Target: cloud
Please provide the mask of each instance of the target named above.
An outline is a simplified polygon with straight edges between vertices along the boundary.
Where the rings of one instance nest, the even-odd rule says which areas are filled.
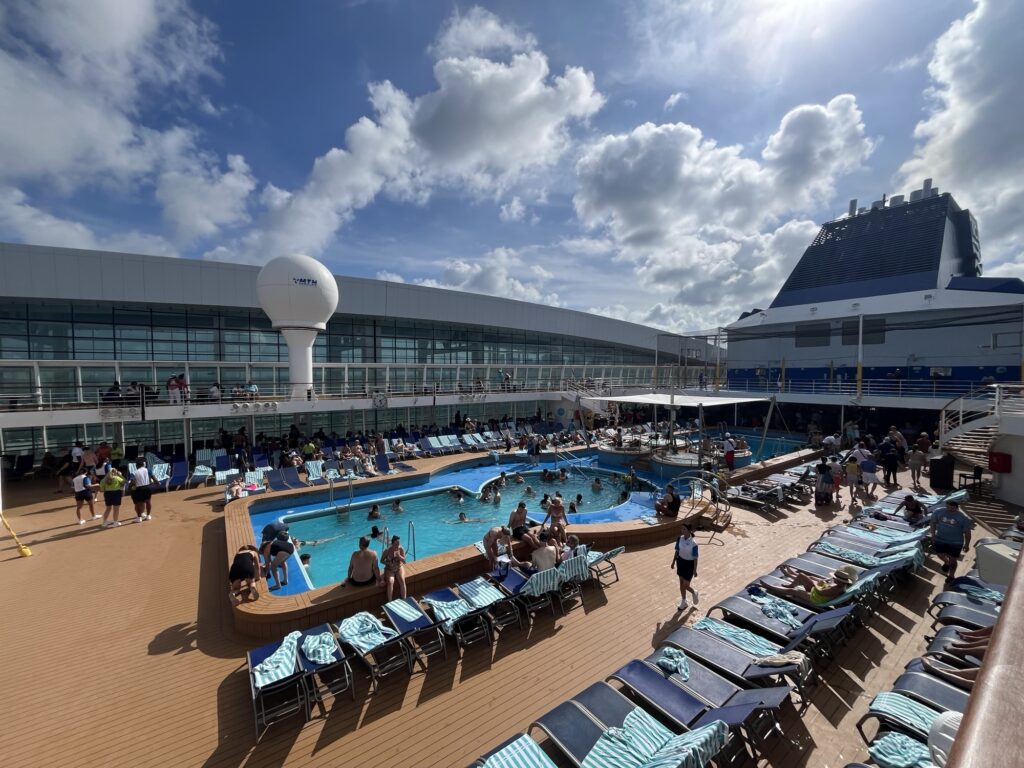
[[[470,56],[455,58],[454,52],[466,49],[444,43],[451,55],[434,63],[437,89],[414,98],[388,82],[370,84],[369,88],[373,117],[363,117],[347,129],[343,148],[335,147],[317,159],[305,184],[293,192],[274,189],[259,196],[271,204],[253,230],[215,255],[221,259],[229,252],[240,260],[262,261],[280,253],[298,250],[315,255],[321,253],[352,214],[383,194],[395,199],[423,203],[438,188],[449,188],[475,196],[498,196],[532,176],[554,166],[570,147],[570,125],[587,120],[603,106],[604,98],[595,88],[593,74],[576,67],[566,67],[561,74],[551,74],[545,54],[534,50],[514,54],[505,62]],[[470,13],[447,24],[459,26],[468,19],[487,19],[488,39],[511,39],[521,34],[513,30],[502,38],[490,25],[493,18],[485,12]],[[518,212],[513,200],[507,207],[507,216]]]
[[[87,226],[79,222],[56,216],[31,204],[26,195],[18,189],[0,186],[0,230],[17,240],[34,244],[73,248],[118,251],[170,256],[178,255],[176,249],[161,237],[133,231],[124,232],[106,236],[100,236]]]
[[[525,215],[526,209],[519,197],[515,196],[511,201],[501,206],[499,212],[499,217],[501,221],[505,222],[522,221]]]
[[[908,71],[915,69],[927,61],[929,57],[925,52],[908,56],[900,60],[887,65],[884,68],[886,72],[896,73]]]
[[[998,270],[1000,263],[1024,263],[1024,240],[1019,223],[1024,219],[1024,134],[1019,127],[1024,116],[1024,95],[1013,73],[1019,71],[1021,59],[1020,29],[1024,28],[1024,4],[977,0],[972,12],[954,23],[937,41],[927,69],[932,80],[930,114],[917,125],[914,134],[918,143],[913,155],[900,167],[899,182],[906,190],[918,188],[923,178],[933,178],[938,186],[953,193],[960,204],[971,209],[978,220],[987,265]]]
[[[679,322],[706,325],[709,318],[722,323],[736,318],[745,303],[763,300],[775,291],[817,230],[817,225],[798,218],[778,223],[787,215],[818,208],[832,197],[836,177],[859,169],[874,149],[854,97],[841,94],[824,105],[801,105],[788,112],[766,142],[759,159],[744,156],[741,146],[722,146],[688,123],[644,124],[625,134],[604,136],[587,147],[576,164],[579,187],[573,201],[580,223],[614,243],[615,258],[632,264],[636,278],[658,298],[680,308],[674,316]]]
[[[406,283],[404,277],[394,272],[384,270],[376,272],[376,279],[390,282],[401,283]]]
[[[586,237],[578,237],[574,238],[567,238],[560,241],[557,245],[569,253],[591,256],[604,255],[611,253],[615,248],[614,244],[611,240]]]
[[[534,37],[503,21],[493,13],[478,6],[474,6],[464,15],[457,11],[444,22],[434,43],[428,50],[438,58],[461,58],[506,52],[516,52],[532,50],[537,44]]]
[[[451,260],[446,265],[440,279],[427,278],[414,280],[416,284],[484,294],[558,306],[562,303],[557,292],[550,290],[549,283],[554,275],[542,268],[528,266],[516,250],[507,248],[496,248],[480,259],[471,261],[460,259]]]
[[[257,183],[243,157],[230,154],[227,159],[228,171],[221,172],[218,168],[200,165],[185,171],[171,170],[162,173],[157,184],[156,197],[163,205],[164,215],[182,241],[190,242],[197,238],[210,236],[218,232],[222,227],[238,225],[248,220],[246,205],[249,195],[255,188]]]
[[[663,111],[667,112],[672,111],[681,100],[686,100],[688,97],[685,92],[673,92],[666,100],[663,105]]]

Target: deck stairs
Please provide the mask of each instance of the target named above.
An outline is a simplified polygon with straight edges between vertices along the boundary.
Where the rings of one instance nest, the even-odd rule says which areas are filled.
[[[941,411],[939,445],[958,460],[970,466],[984,468],[988,467],[988,454],[994,440],[1000,435],[1000,419],[1008,414],[1024,415],[1024,385],[990,384],[972,390],[946,404]]]

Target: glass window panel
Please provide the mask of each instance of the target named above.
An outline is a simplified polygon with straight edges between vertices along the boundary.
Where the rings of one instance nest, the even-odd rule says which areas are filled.
[[[134,366],[136,367],[120,366],[122,384],[123,383],[135,382],[140,383],[151,384],[155,381],[152,367],[146,366]]]
[[[151,323],[151,318],[148,310],[143,311],[133,310],[115,309],[114,314],[114,323],[115,327],[120,327],[128,325],[136,325],[149,327]]]
[[[72,318],[71,309],[70,305],[31,304],[29,307],[29,315],[30,319],[70,322]]]
[[[28,338],[21,336],[17,336],[0,334],[0,359],[27,359],[29,352]]]

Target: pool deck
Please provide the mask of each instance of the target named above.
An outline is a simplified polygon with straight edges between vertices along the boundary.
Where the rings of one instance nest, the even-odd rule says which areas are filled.
[[[631,659],[646,655],[673,629],[695,621],[703,611],[676,612],[677,588],[668,544],[631,547],[618,561],[621,581],[604,590],[586,589],[586,607],[555,618],[542,613],[530,630],[507,629],[492,650],[472,645],[461,659],[432,657],[424,671],[387,678],[376,695],[369,695],[364,669],[357,667],[357,701],[344,697],[327,702],[327,714],[304,725],[299,717],[274,725],[256,745],[244,656],[257,643],[235,632],[225,584],[227,540],[220,491],[198,489],[154,496],[154,520],[102,532],[95,523],[77,526],[70,495],[54,495],[51,482],[23,481],[4,485],[9,521],[35,555],[20,559],[10,538],[0,540],[1,609],[4,615],[2,676],[6,766],[208,766],[463,766],[540,715]],[[921,617],[942,580],[933,557],[923,571],[844,648],[812,694],[810,706],[801,718],[788,709],[782,725],[799,746],[776,740],[767,765],[833,768],[867,757],[854,727],[874,693],[888,687],[907,661],[922,651],[927,624]],[[736,507],[733,526],[711,545],[703,532],[699,582],[703,610],[808,545],[829,524],[843,520],[845,513],[791,506],[776,520]],[[996,530],[1017,512],[989,498],[970,503],[967,510]]]

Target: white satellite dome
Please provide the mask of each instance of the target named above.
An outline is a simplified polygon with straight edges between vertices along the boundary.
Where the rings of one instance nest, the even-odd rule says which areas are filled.
[[[337,309],[339,298],[337,282],[329,270],[317,260],[303,254],[293,254],[274,258],[262,268],[257,278],[257,288],[260,305],[269,317],[275,329],[309,329],[324,330],[327,322]]]

